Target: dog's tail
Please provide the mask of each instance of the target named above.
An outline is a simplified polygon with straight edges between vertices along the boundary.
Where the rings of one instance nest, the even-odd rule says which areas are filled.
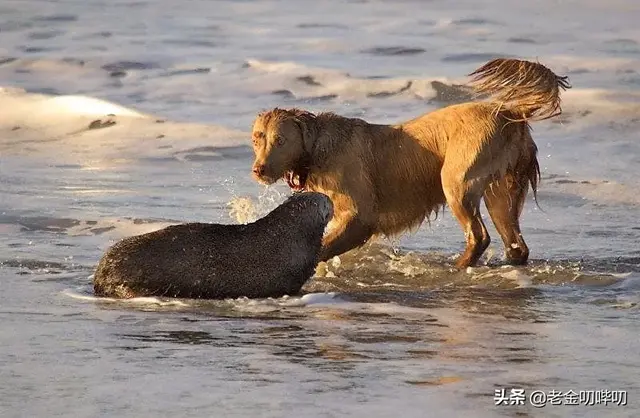
[[[567,76],[558,76],[542,64],[523,60],[501,58],[490,61],[470,74],[472,78],[470,83],[478,96],[488,96],[502,108],[509,109],[523,121],[543,120],[559,115],[562,111],[560,104],[560,89],[565,90],[571,87]]]

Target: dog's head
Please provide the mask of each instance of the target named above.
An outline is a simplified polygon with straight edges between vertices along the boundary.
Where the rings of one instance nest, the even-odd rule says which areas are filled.
[[[278,108],[259,114],[253,124],[252,133],[253,148],[255,155],[252,171],[255,179],[264,184],[272,184],[283,177],[292,189],[297,191],[304,190],[311,160],[311,153],[314,136],[310,127],[315,117],[312,113],[296,109],[283,110]]]

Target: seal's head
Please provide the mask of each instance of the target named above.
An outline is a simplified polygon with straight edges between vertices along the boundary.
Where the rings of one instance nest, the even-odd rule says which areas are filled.
[[[291,216],[295,218],[313,219],[317,219],[321,222],[323,227],[333,218],[333,205],[331,199],[325,194],[317,192],[298,192],[291,195],[280,207],[286,208]]]
[[[252,138],[255,157],[252,170],[254,179],[264,184],[272,184],[283,177],[293,191],[300,191],[305,190],[311,162],[311,154],[315,137],[312,130],[315,115],[307,111],[296,109],[282,109],[277,108],[259,114],[254,122],[252,130]]]

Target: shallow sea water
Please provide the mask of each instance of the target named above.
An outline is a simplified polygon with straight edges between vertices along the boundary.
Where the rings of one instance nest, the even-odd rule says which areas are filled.
[[[640,360],[638,353],[640,285],[640,144],[640,5],[630,1],[501,2],[401,1],[71,1],[3,1],[0,5],[0,117],[0,405],[0,417],[47,416],[150,416],[459,417],[528,417],[639,416]],[[253,154],[248,147],[250,123],[259,111],[275,106],[328,110],[381,123],[404,120],[459,100],[452,86],[490,58],[507,55],[537,60],[570,78],[574,88],[564,93],[562,117],[533,125],[543,176],[537,208],[532,200],[526,204],[521,224],[533,259],[527,268],[501,266],[501,240],[490,226],[493,242],[481,266],[460,273],[451,268],[464,237],[448,210],[415,232],[394,241],[381,241],[322,265],[300,295],[273,300],[196,301],[147,298],[123,301],[94,298],[90,282],[94,266],[107,248],[119,239],[184,221],[233,222],[265,214],[285,198],[288,190],[280,184],[265,189],[248,176]],[[627,391],[627,405],[530,405],[494,405],[496,389],[535,391]],[[79,115],[115,114],[116,126],[85,133],[75,132]],[[75,98],[38,108],[35,94],[82,95],[114,104]],[[126,125],[120,114],[134,111],[152,113],[159,122]],[[12,102],[2,101],[16,88],[27,90]]]

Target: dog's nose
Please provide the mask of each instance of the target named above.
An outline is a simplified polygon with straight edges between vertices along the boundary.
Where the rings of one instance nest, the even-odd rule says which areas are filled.
[[[253,166],[253,172],[256,176],[260,177],[264,175],[265,171],[265,165],[261,164],[257,164]]]

